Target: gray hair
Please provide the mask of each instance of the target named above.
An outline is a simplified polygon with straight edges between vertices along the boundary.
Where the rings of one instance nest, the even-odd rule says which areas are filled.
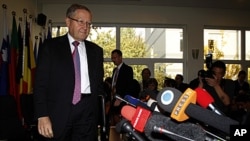
[[[66,16],[67,17],[72,17],[73,16],[75,11],[79,9],[85,10],[89,12],[91,14],[92,14],[89,8],[83,5],[77,4],[73,4],[67,9]]]

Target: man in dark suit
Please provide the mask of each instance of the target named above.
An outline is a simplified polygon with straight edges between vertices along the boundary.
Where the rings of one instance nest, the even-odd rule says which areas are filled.
[[[116,68],[114,68],[112,78],[112,94],[113,96],[116,94],[122,97],[122,99],[125,95],[130,94],[131,94],[133,90],[132,91],[133,78],[133,71],[132,67],[129,66],[123,62],[122,52],[120,50],[116,49],[111,52],[111,58],[112,62],[116,65]],[[111,119],[113,119],[114,124],[118,122],[121,108],[124,104],[118,99],[113,98],[113,103],[111,106],[111,115],[113,114],[116,116],[112,116]]]
[[[91,26],[92,16],[91,11],[85,6],[76,4],[72,4],[68,9],[66,15],[66,24],[69,30],[67,34],[63,36],[46,40],[45,40],[43,45],[39,50],[39,54],[35,77],[34,95],[35,115],[38,120],[38,130],[41,135],[47,138],[48,141],[93,141],[97,140],[98,132],[98,128],[97,124],[98,120],[98,95],[103,93],[103,76],[104,72],[103,67],[103,52],[102,48],[86,39],[89,34]],[[80,84],[79,92],[78,92],[80,99],[76,102],[72,102],[75,89],[78,84]],[[78,62],[80,66],[76,67],[73,55],[79,55]],[[79,45],[73,45],[73,41],[78,41]],[[80,71],[79,77],[74,75],[79,73],[77,72]],[[80,82],[76,81],[80,78]]]

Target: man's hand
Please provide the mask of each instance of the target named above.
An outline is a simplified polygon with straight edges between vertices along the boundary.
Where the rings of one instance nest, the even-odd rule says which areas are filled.
[[[38,120],[38,130],[39,134],[40,134],[45,137],[50,138],[51,138],[55,135],[53,135],[52,125],[50,120],[49,117],[40,117]]]
[[[214,87],[218,85],[219,85],[219,83],[216,78],[205,78],[205,80],[209,86],[210,85],[212,87]]]
[[[114,105],[115,107],[119,106],[122,101],[118,99],[116,99],[114,103]]]

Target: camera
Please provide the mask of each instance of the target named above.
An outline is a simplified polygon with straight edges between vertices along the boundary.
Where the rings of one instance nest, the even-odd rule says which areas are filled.
[[[213,75],[214,74],[212,70],[211,71],[212,67],[212,54],[208,54],[204,57],[206,57],[205,61],[207,69],[207,71],[204,70],[199,72],[199,77],[200,75],[203,79],[206,78],[214,78]]]
[[[206,71],[204,70],[200,72],[199,75],[201,77],[204,79],[205,78],[214,78],[213,75],[214,74],[213,71],[209,70]]]

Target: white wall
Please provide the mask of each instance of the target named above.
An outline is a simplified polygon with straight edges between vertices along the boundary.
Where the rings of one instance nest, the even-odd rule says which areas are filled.
[[[246,27],[250,28],[250,10],[240,11],[241,10],[219,9],[211,9],[207,8],[203,9],[199,8],[169,7],[163,6],[146,6],[124,5],[106,5],[86,4],[92,11],[94,16],[93,19],[93,23],[114,23],[151,24],[155,25],[160,24],[176,24],[185,25],[187,30],[187,47],[188,51],[186,55],[187,57],[186,62],[186,66],[193,69],[187,70],[187,74],[185,80],[190,80],[196,77],[197,71],[202,68],[203,62],[203,57],[201,54],[203,51],[203,28],[205,25],[212,26],[218,26],[241,27]],[[24,2],[18,2],[18,3],[14,0],[2,0],[0,4],[4,3],[8,5],[9,14],[13,10],[17,10],[18,16],[22,16],[22,9],[27,8],[29,12],[35,15],[40,12],[44,13],[47,17],[47,18],[52,20],[53,25],[60,24],[64,24],[64,20],[66,12],[66,10],[69,6],[69,4],[47,4],[43,5],[39,4],[36,6],[35,0],[21,0]],[[198,60],[193,60],[191,56],[191,48],[200,48],[200,54]],[[0,39],[2,39],[2,29],[0,29]],[[37,28],[36,31],[38,33],[41,28]],[[2,28],[2,23],[0,23],[0,24]],[[39,9],[37,11],[34,9]]]
[[[11,37],[12,22],[13,18],[12,15],[12,11],[15,11],[16,13],[16,17],[17,27],[19,23],[19,17],[22,17],[22,19],[24,22],[24,16],[23,9],[27,9],[27,14],[29,18],[29,15],[32,15],[33,30],[32,37],[37,36],[38,36],[40,31],[41,27],[36,25],[35,20],[35,19],[37,15],[36,0],[1,0],[0,2],[1,6],[0,15],[0,43],[2,46],[3,32],[3,10],[2,6],[3,4],[7,5],[7,9],[6,12],[7,16],[7,20],[9,35]],[[23,28],[23,22],[22,23],[21,22]]]

